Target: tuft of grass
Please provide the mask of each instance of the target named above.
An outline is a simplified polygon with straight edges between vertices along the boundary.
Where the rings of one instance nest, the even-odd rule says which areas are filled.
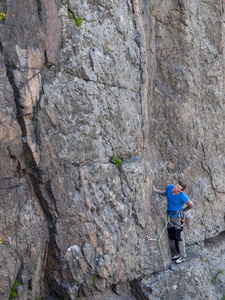
[[[16,291],[11,291],[10,294],[10,298],[8,299],[14,299],[18,297],[18,295]]]
[[[18,295],[16,289],[20,284],[21,286],[21,283],[16,279],[11,290],[9,299],[14,299],[18,297]]]
[[[106,266],[106,270],[109,270],[109,268],[110,267]]]
[[[79,18],[75,19],[75,22],[78,27],[80,27],[83,23],[83,19],[81,17],[77,17]]]
[[[97,276],[94,275],[92,278],[92,282],[95,283],[97,280]]]
[[[73,19],[73,14],[69,11],[68,10],[68,15],[69,19]]]
[[[116,157],[113,157],[113,159],[111,159],[111,162],[118,167],[122,165],[122,160]]]
[[[225,300],[225,294],[222,299],[223,300]]]
[[[74,17],[73,13],[72,12],[68,10],[68,16],[70,20],[74,20],[75,24],[79,27],[83,24],[83,19],[80,17],[79,16],[76,20]]]

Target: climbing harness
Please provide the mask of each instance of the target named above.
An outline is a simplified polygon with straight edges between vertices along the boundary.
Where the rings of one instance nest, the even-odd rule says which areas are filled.
[[[167,211],[167,215],[171,217],[170,218],[169,225],[172,227],[180,226],[182,230],[184,225],[185,219],[185,214],[183,210],[184,209],[180,209],[180,210],[173,212]],[[176,218],[177,217],[179,218]]]
[[[167,226],[171,219],[170,215],[168,215],[166,224],[159,238],[160,239],[154,239],[149,236],[146,236],[147,240],[151,241],[155,241],[159,242],[160,253],[161,253],[164,269],[166,277],[167,290],[169,298],[169,300],[171,300],[169,289],[168,279],[166,271],[166,267],[164,255],[162,249],[161,243],[161,239],[167,227]]]

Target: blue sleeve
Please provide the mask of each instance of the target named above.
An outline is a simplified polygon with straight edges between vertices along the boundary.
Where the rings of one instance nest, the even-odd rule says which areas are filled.
[[[171,188],[175,187],[172,185],[168,185],[170,186],[167,186],[166,191],[166,195],[168,191],[168,190],[171,186]]]
[[[183,203],[187,203],[189,200],[188,196],[184,193],[183,193],[182,197],[182,201]]]

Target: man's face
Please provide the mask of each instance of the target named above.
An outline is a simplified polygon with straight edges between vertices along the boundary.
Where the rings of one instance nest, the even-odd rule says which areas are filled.
[[[180,183],[178,183],[174,186],[173,191],[174,192],[181,192],[183,188],[181,188],[183,187],[178,184]]]

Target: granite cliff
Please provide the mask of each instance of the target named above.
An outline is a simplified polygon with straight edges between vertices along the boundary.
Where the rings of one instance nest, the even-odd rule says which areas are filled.
[[[15,296],[18,300],[57,299],[111,299],[115,300],[150,299],[222,299],[225,294],[225,181],[224,177],[225,155],[225,104],[224,100],[225,90],[224,61],[225,31],[224,2],[220,0],[197,1],[191,0],[82,0],[0,0],[0,106],[0,197],[1,201],[0,218],[0,248],[1,276],[0,299],[8,300],[15,281],[19,282]],[[160,243],[146,240],[146,234],[158,240],[165,226],[166,199],[152,193],[152,184],[162,189],[179,178],[183,177],[188,184],[187,192],[196,207],[188,213],[186,228],[186,238],[188,246],[188,261],[180,266],[171,265],[171,256],[166,233]],[[123,165],[117,166],[111,162],[113,157],[120,159]]]

